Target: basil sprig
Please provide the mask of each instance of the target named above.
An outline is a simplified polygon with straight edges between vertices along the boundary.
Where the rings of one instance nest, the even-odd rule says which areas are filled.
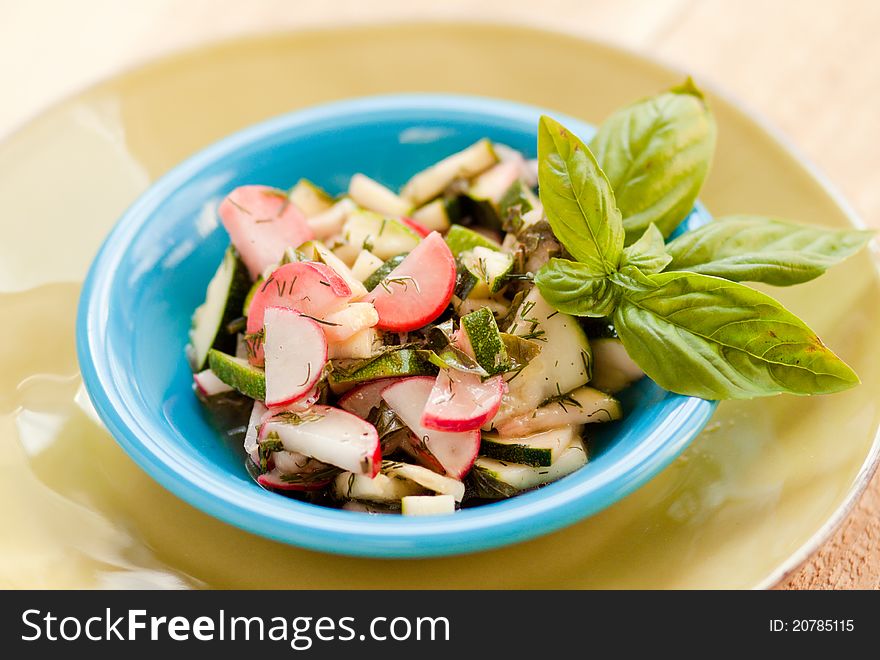
[[[805,323],[771,297],[738,282],[742,280],[784,285],[807,281],[861,248],[870,238],[871,232],[825,230],[751,216],[735,216],[687,233],[667,245],[662,238],[688,213],[709,164],[700,165],[699,183],[677,184],[670,180],[682,174],[682,169],[665,167],[661,163],[683,163],[681,152],[691,159],[694,151],[693,129],[676,138],[683,122],[662,123],[663,143],[649,130],[649,149],[635,138],[640,123],[613,122],[600,129],[602,145],[634,144],[628,175],[606,177],[586,145],[555,121],[542,116],[539,128],[539,178],[541,202],[553,231],[574,260],[553,258],[535,275],[535,282],[546,301],[561,312],[579,316],[612,318],[618,334],[631,358],[657,383],[672,392],[712,399],[748,398],[785,393],[808,395],[837,392],[858,384],[858,377]],[[633,181],[646,193],[667,191],[642,209],[638,222],[632,221],[623,247],[624,226],[634,215],[621,212],[620,195],[633,210]],[[703,98],[690,83],[683,90],[670,93],[696,96],[704,108]],[[700,112],[699,125],[711,125],[711,142],[714,146],[714,123]],[[649,153],[654,167],[644,168],[645,160],[637,155]],[[616,181],[623,186],[622,193],[608,184]],[[706,142],[698,151],[705,155]],[[616,137],[614,131],[630,132]]]

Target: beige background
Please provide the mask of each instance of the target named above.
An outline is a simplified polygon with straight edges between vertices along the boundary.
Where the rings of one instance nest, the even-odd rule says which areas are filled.
[[[338,22],[356,22],[434,17],[523,22],[610,41],[663,60],[691,72],[702,84],[727,92],[767,119],[831,180],[869,225],[880,227],[880,171],[877,154],[880,135],[880,3],[871,0],[825,1],[768,0],[621,0],[614,1],[542,0],[535,2],[483,0],[428,2],[412,0],[301,0],[1,0],[0,11],[0,137],[54,101],[111,74],[157,56],[211,40],[268,30],[277,31]],[[784,583],[791,588],[880,588],[880,481],[877,477],[848,520],[820,552]]]

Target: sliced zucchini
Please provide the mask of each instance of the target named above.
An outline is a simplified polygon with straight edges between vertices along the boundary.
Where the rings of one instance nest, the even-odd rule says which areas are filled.
[[[463,252],[470,250],[476,247],[481,247],[493,250],[500,250],[500,245],[483,235],[459,224],[456,224],[451,226],[445,237],[445,241],[453,255],[457,257]]]
[[[498,251],[480,246],[461,252],[458,258],[465,267],[476,277],[477,281],[470,294],[471,296],[479,298],[487,297],[499,291],[505,286],[513,268],[514,258],[512,254]]]
[[[486,200],[497,206],[506,193],[518,180],[520,172],[519,164],[513,161],[500,162],[474,179],[467,195],[476,200]]]
[[[353,274],[352,269],[347,266],[344,262],[325,245],[321,242],[313,239],[298,247],[297,251],[305,256],[307,260],[315,261],[323,263],[329,267],[339,275],[349,286],[352,293],[351,300],[357,300],[366,295],[367,291],[361,281]]]
[[[467,193],[461,201],[463,206],[462,213],[469,216],[478,224],[494,228],[501,228],[500,203],[509,189],[517,183],[520,172],[520,168],[518,162],[508,161],[496,165],[476,178]]]
[[[333,197],[323,189],[307,179],[301,178],[290,191],[289,196],[290,201],[308,218],[318,215],[330,209],[334,203]]]
[[[592,423],[602,423],[621,419],[622,409],[619,401],[609,394],[588,386],[583,386],[569,393],[556,396],[536,409],[523,412],[513,417],[494,421],[498,435],[513,437],[536,433],[563,425],[576,425]]]
[[[403,348],[386,352],[376,357],[345,368],[335,364],[329,378],[331,384],[353,384],[381,378],[392,377],[424,375],[435,375],[439,369],[425,358],[416,349]]]
[[[548,466],[557,461],[564,450],[570,446],[576,437],[575,426],[569,425],[534,434],[518,437],[503,437],[493,434],[483,433],[481,438],[480,455],[505,462],[516,463],[533,466]]]
[[[407,479],[392,477],[380,473],[373,478],[350,472],[343,472],[337,476],[333,483],[333,491],[335,496],[340,499],[349,499],[373,502],[391,502],[400,501],[404,496],[425,494],[426,489]]]
[[[482,457],[477,458],[471,473],[471,483],[474,494],[478,497],[493,499],[508,497],[560,479],[583,467],[587,461],[586,451],[581,439],[575,439],[570,446],[563,451],[556,461],[549,466],[537,467]]]
[[[443,495],[423,496],[412,495],[401,498],[401,511],[402,515],[413,516],[449,515],[455,513],[455,499],[449,495]]]
[[[442,199],[437,199],[414,210],[411,217],[429,230],[443,232],[449,229],[451,224],[451,219],[447,202]]]
[[[498,204],[499,212],[502,222],[513,220],[512,215],[519,214],[519,220],[513,224],[513,229],[516,230],[520,228],[517,224],[522,225],[522,216],[541,206],[537,195],[521,181],[516,181],[505,193]]]
[[[507,418],[523,413],[532,412],[550,398],[576,389],[589,381],[591,374],[592,356],[588,339],[576,319],[552,308],[543,298],[537,288],[533,287],[523,300],[506,332],[541,343],[541,352],[531,360],[527,366],[509,379],[509,390],[495,419],[496,426]]]
[[[400,195],[415,205],[421,205],[438,196],[452,183],[457,179],[469,179],[485,171],[498,161],[491,142],[484,138],[462,151],[451,155],[413,176],[405,185]]]
[[[458,259],[456,262],[456,277],[453,295],[460,300],[467,299],[476,285],[478,280]]]
[[[353,275],[362,283],[366,281],[370,275],[383,265],[383,261],[368,250],[361,250],[358,255],[351,269]]]
[[[481,298],[469,297],[464,300],[453,298],[452,303],[456,313],[460,316],[463,316],[486,307],[498,318],[504,317],[508,313],[509,305],[493,298]]]
[[[465,489],[463,482],[437,473],[424,467],[407,463],[385,460],[382,465],[381,472],[391,477],[397,477],[410,480],[423,487],[438,494],[450,496],[460,503],[464,497]]]
[[[246,396],[259,401],[265,401],[265,373],[263,369],[253,366],[247,360],[239,358],[211,349],[208,354],[208,364],[215,375],[222,381]]]
[[[209,350],[214,347],[226,352],[234,352],[236,343],[236,331],[227,331],[227,325],[241,316],[242,307],[250,287],[250,279],[246,268],[231,246],[225,253],[223,259],[207,287],[205,300],[193,313],[187,349],[190,365],[195,372],[202,371],[205,367]]]
[[[494,375],[506,372],[509,368],[510,362],[506,347],[499,330],[493,313],[487,306],[461,317],[460,324],[459,344],[461,349],[473,357],[480,366],[490,375]]]
[[[399,221],[366,210],[356,210],[350,214],[348,219],[342,229],[343,239],[358,250],[364,249],[370,251],[383,260],[413,249],[421,240],[417,233]]]
[[[367,291],[371,291],[390,273],[404,260],[408,253],[402,253],[389,258],[369,275],[364,281],[364,285]]]
[[[408,214],[412,208],[412,204],[378,182],[362,174],[358,173],[351,178],[348,192],[351,199],[362,208],[384,215],[399,217]]]

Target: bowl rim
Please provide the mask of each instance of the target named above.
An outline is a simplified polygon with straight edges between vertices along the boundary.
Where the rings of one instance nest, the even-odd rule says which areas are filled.
[[[358,97],[312,106],[279,115],[237,131],[200,150],[161,176],[122,214],[102,244],[89,269],[80,295],[76,325],[76,349],[84,384],[97,413],[122,449],[157,482],[180,498],[216,518],[250,532],[309,549],[351,556],[399,558],[450,556],[491,549],[545,535],[599,512],[648,482],[675,459],[708,422],[718,402],[682,396],[673,413],[647,438],[655,440],[653,449],[572,482],[569,478],[502,502],[471,508],[446,517],[364,516],[281,497],[268,491],[248,491],[247,496],[227,478],[205,468],[200,473],[209,481],[199,482],[164,450],[122,398],[122,387],[112,375],[104,349],[110,296],[117,266],[126,254],[134,236],[168,196],[191,182],[199,173],[241,149],[278,138],[279,133],[347,117],[390,112],[427,112],[535,123],[539,114],[549,114],[582,133],[592,133],[593,127],[583,121],[547,109],[501,99],[464,95],[423,93]],[[540,518],[542,525],[523,524]]]

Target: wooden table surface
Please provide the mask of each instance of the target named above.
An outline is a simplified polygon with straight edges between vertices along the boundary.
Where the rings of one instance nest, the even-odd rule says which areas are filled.
[[[868,224],[880,228],[880,172],[877,155],[880,134],[880,3],[873,0],[628,0],[607,1],[567,0],[445,0],[441,3],[406,0],[248,0],[125,0],[4,0],[0,5],[0,80],[4,101],[0,106],[0,137],[52,102],[95,81],[153,57],[218,38],[339,22],[356,22],[437,17],[511,21],[557,29],[620,44],[685,69],[703,83],[724,90],[767,119],[831,180]],[[880,588],[880,473],[849,517],[819,552],[784,581],[782,588]]]

